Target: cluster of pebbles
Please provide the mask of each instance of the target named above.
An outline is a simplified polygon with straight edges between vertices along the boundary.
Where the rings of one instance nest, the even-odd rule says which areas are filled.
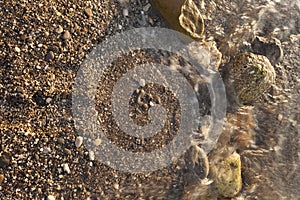
[[[299,77],[297,67],[292,68],[292,63],[299,63],[299,49],[290,44],[299,44],[299,29],[280,30],[281,26],[276,24],[272,30],[260,25],[250,24],[258,12],[260,17],[257,21],[269,20],[264,13],[259,13],[268,3],[261,0],[248,3],[237,1],[190,1],[176,0],[177,5],[172,1],[165,1],[167,6],[174,6],[169,13],[160,15],[156,10],[170,11],[168,7],[158,7],[154,0],[90,1],[48,1],[16,0],[0,1],[0,178],[0,199],[195,199],[201,198],[214,199],[228,197],[261,199],[267,196],[274,199],[284,197],[293,199],[299,177],[297,162],[293,158],[300,157],[292,144],[290,150],[277,145],[281,142],[295,144],[294,138],[300,138],[296,131],[300,111],[290,114],[294,118],[284,115],[285,109],[290,109],[280,103],[284,100],[294,98],[289,96],[300,91]],[[181,158],[168,167],[149,174],[133,174],[117,171],[95,160],[95,152],[85,149],[83,143],[84,137],[77,135],[72,118],[71,94],[73,82],[81,63],[93,47],[110,36],[132,28],[149,26],[158,27],[168,27],[168,23],[172,27],[189,35],[204,44],[213,44],[215,58],[219,59],[220,71],[226,82],[227,89],[234,94],[230,99],[230,110],[226,118],[226,125],[215,150],[207,157],[198,146],[194,146]],[[134,94],[129,103],[129,108],[137,124],[144,124],[148,122],[147,111],[154,103],[166,104],[168,111],[175,116],[174,121],[168,121],[164,130],[149,141],[144,141],[121,134],[111,118],[109,99],[114,78],[120,77],[123,72],[139,64],[158,61],[149,52],[131,52],[116,61],[111,67],[118,73],[103,78],[99,83],[97,98],[98,111],[103,113],[102,124],[108,138],[118,145],[128,150],[137,151],[150,151],[161,147],[170,142],[176,133],[177,127],[178,104],[173,96],[167,97],[158,92],[170,94],[161,88],[143,84]],[[295,183],[289,189],[281,185],[280,172],[286,170],[289,178],[286,183]],[[285,131],[286,140],[279,140],[280,126],[273,126],[278,122],[287,125]],[[270,86],[272,91],[263,96],[255,107],[247,105],[268,89]],[[285,169],[273,162],[286,163],[286,157],[291,157]],[[283,42],[284,50],[290,54],[283,56],[279,39]],[[249,15],[240,16],[242,22],[236,20],[236,13],[245,13]],[[296,110],[298,98],[288,105]],[[264,158],[270,165],[262,171],[262,165]],[[294,14],[291,12],[280,19],[286,21]],[[265,193],[271,189],[281,189],[274,194]],[[101,140],[95,139],[94,145],[101,145]],[[240,192],[243,182],[244,189],[238,197],[234,197]],[[181,15],[181,5],[186,2],[185,6]],[[299,19],[295,19],[292,23],[299,24]],[[274,14],[273,10],[267,10],[266,13]],[[190,20],[190,13],[197,17]],[[179,18],[184,22],[183,26],[179,24]],[[269,119],[271,124],[261,123]],[[254,132],[258,125],[258,137]],[[256,119],[255,111],[260,114]],[[292,85],[295,90],[288,90]],[[277,170],[266,170],[272,167]],[[271,162],[275,154],[276,160]],[[275,112],[280,109],[282,114]],[[275,71],[277,76],[275,85]],[[281,88],[285,89],[283,94]]]

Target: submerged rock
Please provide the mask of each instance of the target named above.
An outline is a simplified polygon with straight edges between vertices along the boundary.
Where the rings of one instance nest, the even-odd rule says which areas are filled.
[[[247,103],[253,101],[263,93],[267,91],[275,81],[276,76],[275,71],[273,67],[267,57],[249,52],[245,52],[237,56],[234,61],[233,64],[228,67],[225,71],[227,89],[232,92],[231,96],[235,97],[237,102],[243,103]]]
[[[220,161],[221,162],[212,163],[211,166],[211,175],[215,181],[215,185],[220,196],[224,197],[228,197],[230,198],[235,196],[238,194],[242,187],[241,165],[240,155],[238,153],[234,152],[234,153]]]
[[[201,39],[204,31],[204,22],[202,16],[198,7],[194,2],[193,0],[163,0],[165,1],[157,0],[152,0],[153,5],[173,28],[178,31],[190,36],[194,39]]]

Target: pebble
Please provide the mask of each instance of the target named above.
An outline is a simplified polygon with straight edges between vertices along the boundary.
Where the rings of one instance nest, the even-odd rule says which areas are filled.
[[[94,143],[95,146],[99,146],[101,144],[102,140],[98,138],[99,139],[95,139],[93,143]]]
[[[140,79],[139,83],[141,87],[143,87],[147,84],[146,83],[145,79]]]
[[[147,4],[143,7],[143,11],[147,12],[150,8],[151,6],[151,4],[149,3]]]
[[[0,185],[1,185],[4,179],[4,175],[2,174],[0,174]]]
[[[56,33],[60,34],[64,31],[62,26],[60,24],[56,30],[55,29]]]
[[[276,75],[274,67],[271,64],[268,58],[262,55],[247,52],[237,55],[234,61],[232,66],[228,67],[228,76],[226,79],[229,89],[236,95],[231,95],[235,98],[241,103],[245,103],[253,101],[257,98],[263,93],[267,91],[275,81]]]
[[[58,137],[58,143],[60,144],[64,144],[65,142],[64,138],[60,137],[59,139]]]
[[[55,13],[58,17],[62,16],[62,13],[58,12],[60,11],[55,11]]]
[[[78,149],[82,144],[83,142],[83,137],[82,136],[78,136],[75,141],[75,145]]]
[[[95,159],[95,155],[93,151],[89,151],[89,159],[92,161],[96,160]]]
[[[48,147],[44,149],[43,150],[42,152],[46,154],[51,152],[51,148],[49,147]]]
[[[27,37],[25,34],[23,34],[20,36],[21,40],[26,41]]]
[[[283,117],[283,115],[282,114],[278,114],[278,121],[282,121]]]
[[[283,50],[281,46],[281,42],[278,39],[274,38],[267,38],[256,36],[256,37],[252,43],[251,45],[253,49],[253,51],[259,54],[261,54],[267,57],[270,61],[272,65],[274,65],[281,61],[283,57]]]
[[[46,55],[45,59],[46,61],[50,61],[50,60],[54,59],[55,56],[53,51],[49,51]]]
[[[88,17],[92,17],[93,15],[92,10],[90,8],[86,8],[84,11],[84,12]]]
[[[224,197],[231,198],[237,195],[240,191],[242,187],[241,165],[241,161],[240,156],[238,153],[235,152],[220,162],[212,164],[211,169],[211,173],[215,180],[215,183],[219,193],[219,195]]]
[[[49,104],[52,100],[53,99],[49,97],[46,99],[46,103],[48,103]]]
[[[69,155],[73,154],[72,153],[71,150],[67,149],[69,148],[64,148],[64,152]]]
[[[72,173],[71,172],[71,171],[68,164],[66,163],[64,163],[63,166],[64,171],[68,174]]]
[[[124,17],[127,17],[129,14],[128,8],[127,10],[126,8],[122,10],[124,11],[122,12]]]
[[[150,101],[149,104],[152,108],[153,107],[155,106],[155,103],[152,101]]]
[[[65,40],[67,40],[71,38],[70,32],[66,30],[63,35],[62,38]]]
[[[7,157],[9,156],[3,155],[0,157],[0,168],[3,168],[9,165],[10,163],[10,159]]]
[[[52,195],[48,195],[47,200],[55,200],[55,197]]]
[[[20,51],[21,53],[21,49],[20,48],[16,46],[15,48],[15,52],[19,53]]]
[[[116,183],[112,186],[117,190],[119,190],[119,185],[120,184]]]

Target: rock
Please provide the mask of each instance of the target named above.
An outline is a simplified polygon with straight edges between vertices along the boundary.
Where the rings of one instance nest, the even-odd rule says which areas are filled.
[[[145,87],[146,83],[145,79],[141,79],[139,80],[139,84],[141,87]]]
[[[147,4],[143,7],[143,11],[147,12],[150,8],[151,6],[151,4],[149,3]]]
[[[64,148],[64,153],[66,153],[68,155],[72,155],[72,151],[67,148]]]
[[[95,146],[99,146],[101,144],[102,140],[98,138],[99,139],[95,139],[93,142]]]
[[[22,41],[26,41],[27,37],[26,34],[22,34],[20,37],[20,38]]]
[[[48,195],[47,200],[55,200],[55,197],[52,195]]]
[[[55,55],[54,57],[54,52],[53,51],[49,51],[46,55],[45,59],[46,61],[50,61],[50,60],[54,59]]]
[[[235,101],[243,104],[246,103],[251,102],[257,98],[263,93],[267,91],[275,81],[276,75],[274,68],[271,64],[267,57],[249,52],[245,52],[237,56],[234,61],[232,65],[228,66],[226,70],[225,80],[228,91],[229,96],[236,99]]]
[[[119,185],[120,184],[116,183],[112,186],[117,190],[119,190]]]
[[[123,16],[126,17],[130,14],[129,13],[128,9],[124,8],[126,9],[123,9],[122,13],[123,11]]]
[[[96,160],[95,159],[95,155],[93,151],[89,151],[89,159],[92,161]]]
[[[208,176],[209,170],[209,163],[208,158],[206,154],[203,149],[202,149],[196,145],[194,146],[192,146],[187,152],[185,157],[186,169],[187,167],[189,174],[191,171],[194,175],[194,179],[195,178],[197,182],[204,179]],[[190,179],[187,175],[186,185],[191,184],[193,177],[190,177]]]
[[[2,174],[0,174],[0,185],[1,185],[4,179],[4,175]]]
[[[64,138],[60,137],[59,137],[57,141],[58,141],[59,144],[65,144],[65,142]]]
[[[219,195],[223,197],[230,198],[234,197],[238,194],[242,187],[241,165],[240,155],[238,153],[234,152],[234,153],[216,163],[212,162],[211,171],[211,175],[214,179],[215,183],[214,183],[217,188]]]
[[[267,38],[256,36],[256,37],[252,43],[251,45],[252,49],[255,53],[263,55],[267,57],[273,65],[277,64],[278,62],[282,60],[283,55],[283,51],[281,46],[281,42],[278,39],[274,38]]]
[[[69,40],[71,37],[71,36],[70,32],[66,30],[63,34],[62,38],[65,40]]]
[[[78,148],[82,145],[83,141],[83,137],[79,136],[78,136],[75,141],[75,146]]]
[[[5,153],[1,156],[0,157],[0,168],[3,168],[9,165],[11,160],[9,155]]]
[[[190,36],[194,39],[201,39],[204,31],[204,22],[200,12],[197,6],[193,1],[194,0],[167,0],[163,1],[159,0],[152,0],[151,2],[153,6],[157,9],[169,24],[176,30]]]
[[[88,17],[92,17],[93,15],[92,10],[90,8],[86,8],[84,11],[84,12]]]
[[[62,26],[60,24],[57,29],[55,31],[56,33],[61,34],[64,30]]]
[[[198,39],[202,38],[202,36],[204,32],[204,21],[200,12],[197,6],[193,1],[194,0],[186,0],[182,6],[181,9],[181,13],[179,17],[179,22],[180,24],[193,38]]]
[[[20,48],[16,46],[14,50],[16,50],[14,51],[18,53],[22,51],[21,50]]]
[[[68,174],[72,173],[71,172],[71,171],[68,164],[66,163],[65,163],[61,166],[63,166],[63,170]]]
[[[46,99],[46,103],[49,104],[52,100],[53,99],[49,97],[47,98]]]

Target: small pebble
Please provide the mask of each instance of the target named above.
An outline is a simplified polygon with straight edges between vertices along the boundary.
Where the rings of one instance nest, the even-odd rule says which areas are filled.
[[[27,38],[28,37],[24,34],[23,34],[20,36],[21,40],[25,41]]]
[[[10,160],[8,156],[4,155],[3,154],[0,158],[0,168],[3,168],[9,165],[10,164]]]
[[[0,174],[0,185],[1,185],[4,179],[4,175],[2,174]]]
[[[151,5],[149,2],[148,4],[146,4],[143,8],[144,11],[146,12],[150,9]]]
[[[92,17],[93,15],[92,10],[90,8],[86,8],[84,11],[84,12],[88,17]]]
[[[98,138],[99,139],[95,139],[93,143],[94,143],[95,146],[99,146],[101,144],[102,140]]]
[[[83,141],[83,137],[79,136],[78,136],[75,141],[75,146],[78,148],[82,145]]]
[[[51,152],[51,148],[49,147],[48,146],[45,150],[44,148],[42,152],[46,154]]]
[[[47,200],[55,200],[55,197],[52,195],[48,195]]]
[[[119,190],[119,185],[120,184],[116,183],[112,186],[117,190]]]
[[[63,164],[63,168],[66,173],[69,174],[71,173],[71,171],[68,165],[69,164],[64,163],[66,164]]]
[[[149,104],[151,107],[155,106],[155,103],[152,101],[150,101]]]
[[[55,29],[56,33],[60,34],[64,31],[62,26],[60,24],[56,30]]]
[[[20,48],[16,46],[15,48],[15,52],[19,53],[21,50]]]
[[[139,83],[141,87],[144,87],[146,84],[145,79],[140,79]]]
[[[52,100],[53,99],[49,97],[46,99],[46,103],[48,103],[49,104]]]
[[[58,12],[60,11],[55,11],[55,13],[58,17],[62,16],[62,13]]]
[[[71,36],[69,32],[69,31],[66,30],[63,35],[62,38],[65,40],[67,40],[71,38]]]
[[[278,116],[278,121],[282,121],[283,117],[282,113],[281,115],[280,113]]]
[[[64,144],[65,142],[64,138],[60,137],[61,138],[57,138],[59,139],[57,140],[59,144]]]
[[[50,60],[54,59],[55,55],[54,57],[54,52],[53,51],[49,51],[46,55],[45,59],[46,61],[50,61]]]
[[[72,151],[67,148],[64,148],[64,152],[68,155],[71,155],[72,153]]]
[[[128,9],[124,8],[126,9],[123,9],[123,16],[126,17],[130,14],[129,13]]]
[[[93,151],[89,151],[89,159],[92,161],[96,160],[95,159],[95,155]]]

